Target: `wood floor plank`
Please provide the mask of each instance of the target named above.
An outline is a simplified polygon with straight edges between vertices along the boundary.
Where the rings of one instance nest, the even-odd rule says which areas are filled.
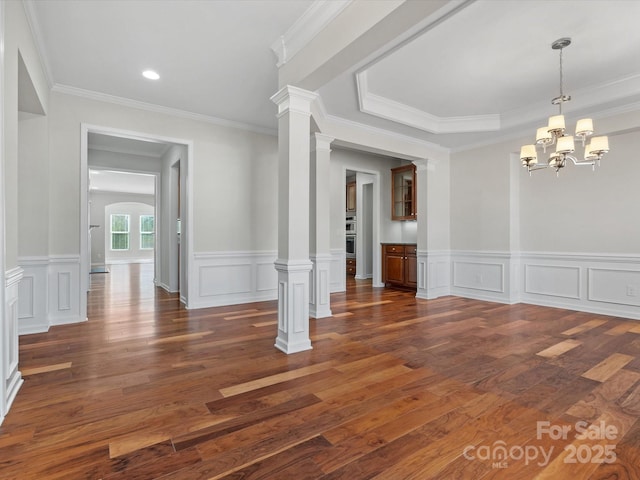
[[[563,354],[572,349],[577,347],[581,345],[581,341],[570,339],[558,343],[549,347],[544,350],[537,353],[537,355],[548,358],[555,357]]]
[[[72,367],[72,362],[66,362],[38,367],[26,368],[21,371],[24,377],[37,374],[50,372],[55,371],[68,369]]]
[[[570,336],[585,332],[592,329],[596,328],[607,323],[607,320],[603,319],[594,319],[580,325],[570,329],[561,333],[564,335]]]
[[[333,367],[334,362],[329,361],[323,363],[278,374],[252,381],[220,389],[220,393],[225,397],[236,395],[267,386],[319,372]]]
[[[411,292],[371,287],[371,282],[347,278],[347,291],[331,295],[333,316],[309,322],[313,349],[288,356],[274,348],[276,301],[186,311],[177,297],[153,286],[153,265],[113,265],[109,274],[94,277],[88,299],[89,321],[75,325],[53,326],[48,333],[20,336],[20,365],[25,381],[0,429],[0,479],[90,479],[94,480],[209,479],[399,479],[456,478],[472,480],[553,478],[561,480],[639,478],[640,408],[640,326],[631,320],[524,304],[507,305],[451,296],[430,300],[419,299]],[[536,433],[538,422],[574,429],[578,421],[594,424],[603,421],[619,429],[615,463],[565,466],[565,448],[577,441],[573,435],[555,439]],[[497,445],[554,448],[548,466],[513,458],[499,469],[490,459],[465,459],[464,448]]]
[[[584,373],[583,377],[602,382],[607,380],[619,370],[634,359],[634,357],[628,355],[617,353],[613,353],[607,358]]]

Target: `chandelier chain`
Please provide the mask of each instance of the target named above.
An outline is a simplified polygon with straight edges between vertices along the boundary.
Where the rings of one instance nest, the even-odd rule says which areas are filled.
[[[564,102],[563,81],[563,48],[560,48],[560,53],[559,57],[560,65],[560,93],[559,110],[559,114],[562,115],[562,106]]]

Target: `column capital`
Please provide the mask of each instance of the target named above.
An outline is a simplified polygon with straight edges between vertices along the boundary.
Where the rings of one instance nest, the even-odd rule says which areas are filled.
[[[270,98],[278,107],[278,117],[290,111],[310,115],[311,113],[311,103],[318,97],[317,93],[308,91],[300,88],[289,85],[286,85]]]
[[[311,150],[324,150],[331,151],[330,147],[332,142],[335,140],[335,137],[326,134],[320,133],[313,133],[314,143],[313,141]]]

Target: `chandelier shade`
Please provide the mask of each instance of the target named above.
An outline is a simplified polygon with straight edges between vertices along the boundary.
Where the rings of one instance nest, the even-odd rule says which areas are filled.
[[[584,160],[578,160],[573,154],[575,150],[574,136],[565,134],[566,129],[565,118],[562,112],[563,103],[570,101],[572,96],[564,95],[563,88],[563,72],[562,55],[563,49],[571,44],[571,38],[565,37],[552,43],[552,49],[560,51],[560,95],[552,99],[551,103],[559,106],[559,114],[549,117],[547,125],[536,129],[536,135],[535,144],[521,146],[520,158],[523,166],[528,169],[529,175],[533,171],[550,167],[558,174],[560,169],[566,165],[566,159],[570,160],[576,165],[591,165],[593,169],[599,164],[603,155],[609,151],[608,137],[604,136],[592,137],[587,144],[587,138],[594,134],[594,127],[592,118],[586,118],[578,120],[575,130],[575,137],[579,139],[584,149]],[[539,165],[538,160],[537,146],[541,146],[545,154],[547,147],[556,145],[555,151],[551,153],[546,164]]]

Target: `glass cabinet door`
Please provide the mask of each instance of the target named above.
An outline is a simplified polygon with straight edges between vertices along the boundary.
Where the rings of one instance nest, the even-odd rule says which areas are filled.
[[[415,192],[416,188],[416,182],[415,165],[409,165],[392,169],[392,220],[416,220]]]

